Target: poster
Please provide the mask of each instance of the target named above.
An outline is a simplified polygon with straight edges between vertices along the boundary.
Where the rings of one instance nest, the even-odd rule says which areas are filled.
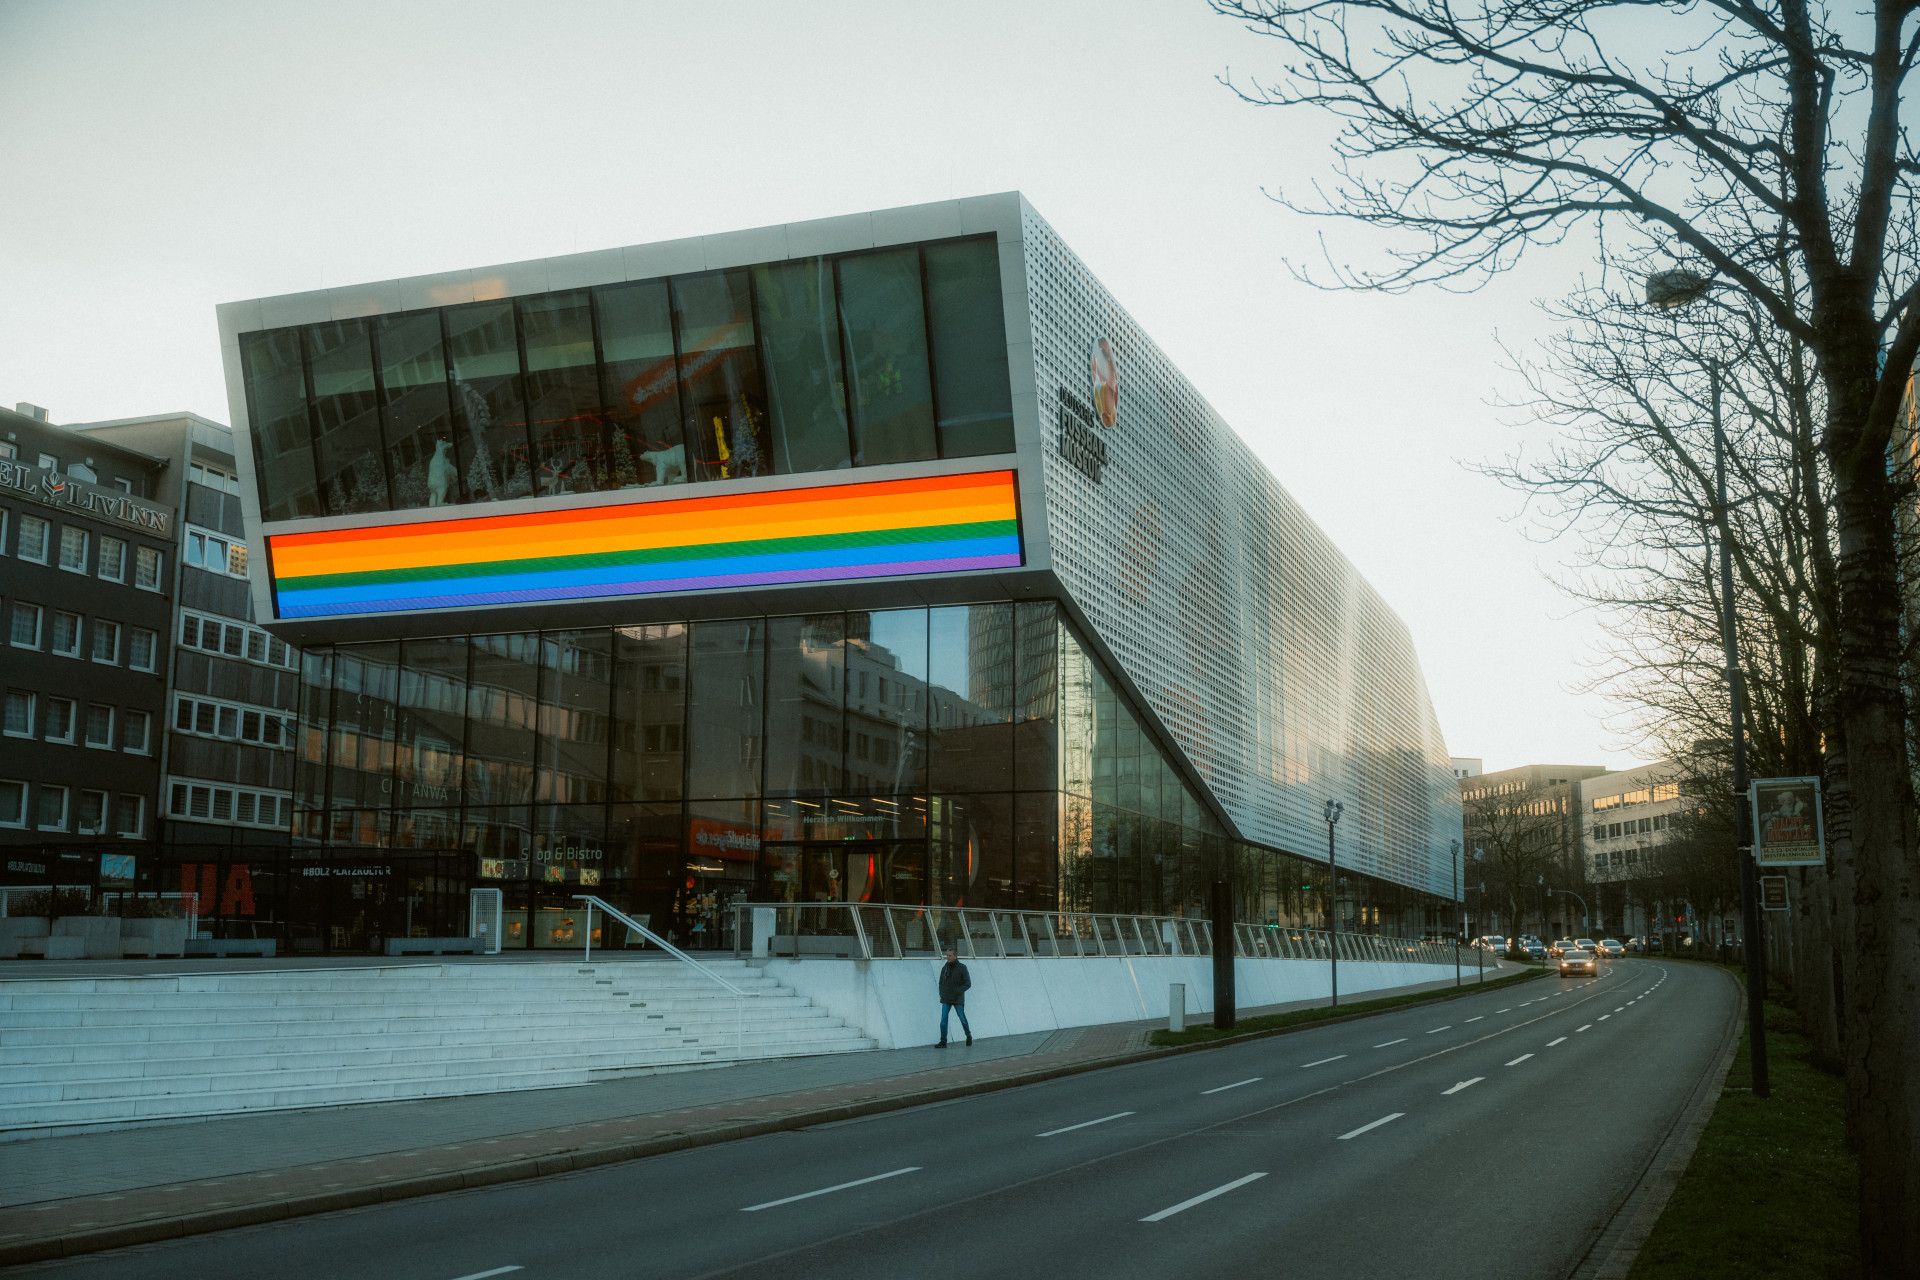
[[[1825,864],[1824,835],[1819,778],[1753,779],[1750,789],[1756,866],[1762,869]]]

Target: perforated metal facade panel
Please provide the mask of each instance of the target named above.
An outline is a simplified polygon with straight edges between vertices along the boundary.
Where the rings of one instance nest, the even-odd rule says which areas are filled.
[[[1022,202],[1021,231],[1053,572],[1245,839],[1310,856],[1325,856],[1324,801],[1332,797],[1346,805],[1339,833],[1341,865],[1443,895],[1451,889],[1451,842],[1460,836],[1460,809],[1446,749],[1406,627],[1043,219]],[[1102,423],[1093,377],[1101,338],[1110,344],[1117,373],[1117,413],[1110,427]],[[1061,434],[1085,436],[1085,410],[1090,410],[1105,466],[1085,466],[1060,447]]]

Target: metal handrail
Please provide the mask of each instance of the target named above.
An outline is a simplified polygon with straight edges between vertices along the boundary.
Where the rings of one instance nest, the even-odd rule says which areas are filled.
[[[749,945],[754,910],[775,912],[774,938],[782,940],[776,954],[790,941],[793,955],[803,954],[805,938],[823,939],[836,955],[865,959],[904,959],[953,947],[969,958],[1021,956],[1064,957],[1158,955],[1204,956],[1212,954],[1214,939],[1210,921],[1188,917],[1008,908],[968,908],[844,902],[739,903],[735,933],[736,954]],[[1238,922],[1225,935],[1235,954],[1251,958],[1332,959],[1444,964],[1452,961],[1451,949],[1411,938],[1329,931],[1307,927]],[[778,924],[781,913],[791,916],[791,928],[783,931]],[[862,912],[879,912],[879,924],[862,919]]]
[[[720,976],[622,911],[595,895],[574,895],[574,899],[587,904],[588,914],[585,932],[585,959],[590,962],[592,933],[592,912],[595,907],[618,920],[677,959],[688,964],[712,981],[745,999],[756,994],[744,991]]]

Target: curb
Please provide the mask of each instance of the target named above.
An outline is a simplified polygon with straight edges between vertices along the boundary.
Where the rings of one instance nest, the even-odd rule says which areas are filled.
[[[1648,1165],[1593,1238],[1568,1280],[1625,1280],[1692,1159],[1699,1140],[1722,1094],[1746,1024],[1745,1001],[1738,1000],[1714,1059],[1649,1160]],[[1715,964],[1734,983],[1737,995],[1744,993],[1744,985],[1729,971]]]
[[[296,1218],[591,1169],[709,1145],[791,1131],[1014,1088],[1121,1065],[1208,1050],[1399,1011],[1418,1003],[1437,1003],[1475,993],[1479,983],[1387,1009],[1329,1017],[1175,1046],[1154,1046],[1011,1074],[823,1107],[806,1108],[772,1117],[509,1160],[469,1169],[430,1174],[258,1203],[119,1224],[0,1246],[0,1266],[21,1265]],[[1511,986],[1543,972],[1516,976]]]

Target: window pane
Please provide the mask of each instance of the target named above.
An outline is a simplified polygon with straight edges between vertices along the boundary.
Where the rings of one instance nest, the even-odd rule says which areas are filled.
[[[759,357],[756,349],[746,271],[736,270],[675,279],[671,284],[678,339],[682,401],[693,480],[707,480],[769,474],[771,470]]]
[[[605,800],[612,672],[611,635],[609,629],[544,633],[541,638],[540,715],[540,750],[535,779],[535,800],[562,805]]]
[[[325,807],[328,753],[332,738],[331,727],[332,690],[335,662],[332,650],[307,651],[302,656],[298,697],[300,736],[294,751],[294,791],[297,805],[308,811],[318,811]]]
[[[126,544],[122,539],[103,535],[100,542],[98,560],[98,571],[101,577],[116,581],[123,581],[125,576],[126,558]]]
[[[760,619],[695,623],[692,632],[688,720],[689,786],[693,798],[758,797],[761,783],[763,652]]]
[[[514,307],[510,301],[453,307],[442,312],[452,364],[454,407],[462,438],[461,452],[466,468],[463,478],[469,501],[489,501],[526,496],[533,492]]]
[[[89,569],[88,540],[87,531],[76,527],[68,526],[61,529],[58,562],[61,569],[85,573]]]
[[[531,297],[519,303],[520,324],[525,350],[525,374],[529,421],[537,465],[536,490],[544,496],[591,491],[609,486],[601,476],[607,457],[588,294],[583,290]]]
[[[753,268],[773,443],[773,472],[794,473],[843,468],[850,465],[849,440],[832,268],[827,259],[819,258]]]
[[[840,791],[844,787],[843,744],[845,729],[842,694],[845,672],[845,618],[840,613],[767,619],[767,665],[766,796],[814,796]]]
[[[78,615],[65,612],[54,613],[51,649],[56,653],[67,655],[77,655],[80,647],[81,620]]]
[[[1016,603],[1015,700],[1015,787],[1020,790],[1052,790],[1058,785],[1055,651],[1058,626],[1057,609],[1053,601],[1024,601]],[[1142,811],[1152,813],[1157,810],[1157,792],[1153,805],[1142,804]]]
[[[397,510],[464,502],[463,478],[471,450],[462,449],[451,419],[440,320],[436,312],[423,312],[379,320],[376,331],[384,400],[382,415],[383,440],[392,472],[393,504]]]
[[[88,707],[85,737],[86,745],[108,747],[112,746],[112,724],[113,712],[111,707],[98,704],[93,704]]]
[[[321,514],[315,471],[299,330],[282,330],[244,334],[239,341],[263,519],[273,521]]]
[[[926,275],[942,456],[972,456],[1013,450],[1011,403],[996,243],[989,238],[930,245],[925,248]]]
[[[616,488],[683,482],[688,476],[676,374],[668,287],[664,281],[643,281],[594,290],[603,365],[602,400],[610,419],[607,487]]]
[[[929,787],[941,794],[1009,790],[1012,750],[1013,606],[1009,603],[935,608],[929,611],[931,691],[931,749]]]
[[[404,641],[398,700],[401,751],[396,761],[396,798],[400,808],[456,805],[461,801],[464,775],[464,744],[468,681],[468,644],[464,637]]]
[[[315,466],[322,499],[328,515],[391,509],[376,400],[369,326],[363,319],[316,324],[307,329],[313,408]]]
[[[935,435],[918,251],[903,249],[848,257],[839,261],[840,311],[848,362],[848,378],[855,432],[855,462],[864,465],[925,460],[939,456]]]
[[[925,780],[927,732],[927,612],[924,608],[852,613],[847,616],[846,691],[848,788],[859,795],[914,794],[922,791]]]
[[[683,789],[687,643],[687,628],[682,623],[614,629],[616,672],[614,711],[616,740],[612,761],[610,796],[617,801],[679,799]]]
[[[41,608],[34,604],[17,602],[12,606],[9,638],[11,643],[19,647],[36,648],[40,645]]]
[[[329,789],[332,809],[384,809],[390,804],[392,763],[395,748],[398,647],[394,642],[339,647],[336,651],[336,682],[332,724],[333,737],[332,768]],[[238,717],[221,707],[219,734],[238,734]]]
[[[21,520],[17,553],[23,559],[43,563],[47,560],[50,531],[49,522],[39,516],[22,515]]]
[[[471,639],[471,682],[468,689],[467,786],[469,804],[524,803],[531,801],[538,698],[538,636],[527,632],[476,636]]]
[[[161,556],[157,549],[139,546],[136,550],[136,585],[142,588],[152,590],[160,590],[162,586]]]

